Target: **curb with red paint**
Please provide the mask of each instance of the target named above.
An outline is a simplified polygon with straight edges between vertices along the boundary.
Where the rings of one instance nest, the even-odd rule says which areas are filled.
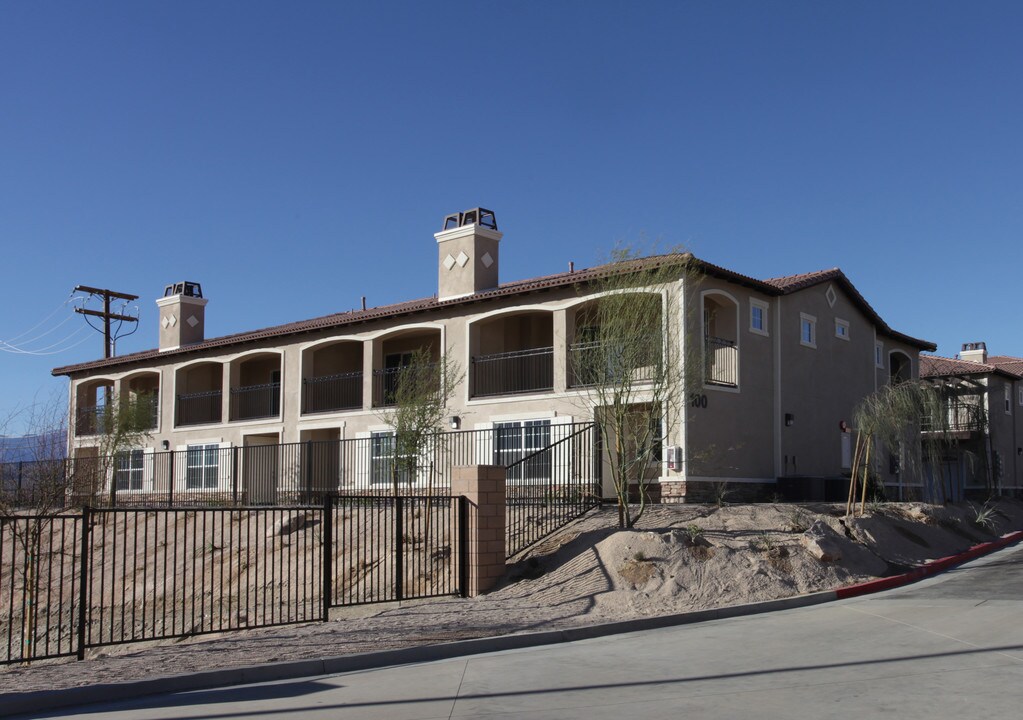
[[[1015,543],[1023,539],[1023,531],[1015,531],[996,540],[976,545],[961,553],[941,558],[906,573],[839,588],[834,591],[837,599],[850,598],[882,591],[912,583]]]

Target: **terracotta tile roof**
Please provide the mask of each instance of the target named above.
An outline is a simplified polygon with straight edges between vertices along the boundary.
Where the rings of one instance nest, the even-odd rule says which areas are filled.
[[[920,355],[920,377],[936,377],[993,373],[997,369],[993,366],[983,363],[962,360],[930,355]]]
[[[768,279],[763,282],[776,287],[784,292],[794,292],[798,290],[813,286],[822,282],[840,277],[844,279],[845,277],[841,270],[837,267],[831,269],[789,276]]]
[[[988,356],[988,363],[997,367],[1002,370],[1023,379],[1023,358],[1008,356]]]
[[[58,376],[149,361],[158,358],[172,357],[280,337],[292,336],[326,329],[347,327],[379,319],[396,317],[481,302],[490,299],[568,287],[592,282],[613,272],[621,272],[623,267],[639,270],[672,261],[673,255],[661,255],[618,263],[610,263],[588,268],[502,284],[495,288],[464,297],[440,301],[435,296],[372,308],[350,311],[214,338],[173,350],[163,352],[153,349],[116,357],[54,368],[52,374]],[[695,263],[700,272],[752,288],[768,295],[786,295],[829,280],[838,280],[863,310],[878,326],[882,333],[923,349],[935,350],[934,344],[898,332],[889,327],[871,307],[838,268],[782,278],[759,280],[704,261],[686,252],[682,257]]]
[[[991,374],[998,374],[1013,377],[1020,377],[1004,364],[992,363],[992,360],[1001,359],[1001,356],[989,357],[989,363],[976,362],[930,355],[920,355],[920,377],[942,377]],[[1023,366],[1023,359],[1015,358],[1008,359]]]

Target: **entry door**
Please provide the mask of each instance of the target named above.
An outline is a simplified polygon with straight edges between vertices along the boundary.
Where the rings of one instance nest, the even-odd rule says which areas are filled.
[[[244,438],[243,471],[244,486],[247,502],[251,504],[274,504],[278,503],[279,447],[277,437],[253,436]]]

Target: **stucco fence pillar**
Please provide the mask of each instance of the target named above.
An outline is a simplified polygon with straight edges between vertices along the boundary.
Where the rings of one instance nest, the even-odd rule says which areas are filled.
[[[452,467],[451,495],[465,497],[468,508],[465,533],[466,551],[465,595],[473,597],[490,590],[504,574],[506,563],[506,470],[503,466],[475,465]]]

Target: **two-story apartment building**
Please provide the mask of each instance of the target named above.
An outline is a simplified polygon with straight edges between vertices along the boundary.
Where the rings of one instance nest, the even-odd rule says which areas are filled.
[[[596,408],[585,381],[575,369],[575,361],[587,348],[590,311],[607,274],[626,271],[629,264],[608,265],[506,283],[498,280],[502,237],[492,212],[478,209],[450,216],[434,238],[438,251],[438,295],[381,307],[367,308],[226,336],[205,336],[207,299],[196,282],[168,286],[159,306],[159,346],[151,350],[54,369],[70,379],[71,454],[77,458],[97,453],[98,422],[111,398],[147,395],[156,399],[151,437],[141,454],[171,450],[186,451],[188,468],[169,481],[181,486],[203,476],[215,487],[231,470],[201,467],[210,449],[386,437],[395,381],[417,349],[451,360],[465,372],[449,405],[451,428],[500,429],[521,452],[550,442],[560,426],[592,420]],[[672,282],[641,290],[661,297],[662,328],[673,323],[688,350],[678,356],[701,365],[694,385],[673,390],[684,396],[685,413],[661,422],[663,457],[653,470],[659,495],[666,500],[704,498],[717,483],[770,495],[781,477],[838,478],[847,473],[852,459],[851,414],[859,400],[894,378],[918,377],[920,351],[936,347],[890,328],[839,269],[760,281],[687,255],[689,270]],[[366,473],[336,479],[339,490],[382,483],[370,457]],[[161,489],[141,459],[133,489]],[[475,463],[501,463],[500,448],[481,443]],[[879,467],[886,482],[912,484],[918,480],[898,477]],[[383,452],[387,444],[367,443],[368,453]],[[604,496],[614,495],[605,476]]]
[[[994,494],[1023,495],[1023,358],[1007,356],[989,356],[984,342],[964,343],[957,358],[947,358],[930,355],[921,355],[921,377],[945,387],[947,399],[946,420],[941,425],[950,437],[942,439],[940,467],[930,468],[928,472],[939,473],[949,499],[968,497],[984,499]],[[935,430],[925,425],[923,429],[925,439]]]

